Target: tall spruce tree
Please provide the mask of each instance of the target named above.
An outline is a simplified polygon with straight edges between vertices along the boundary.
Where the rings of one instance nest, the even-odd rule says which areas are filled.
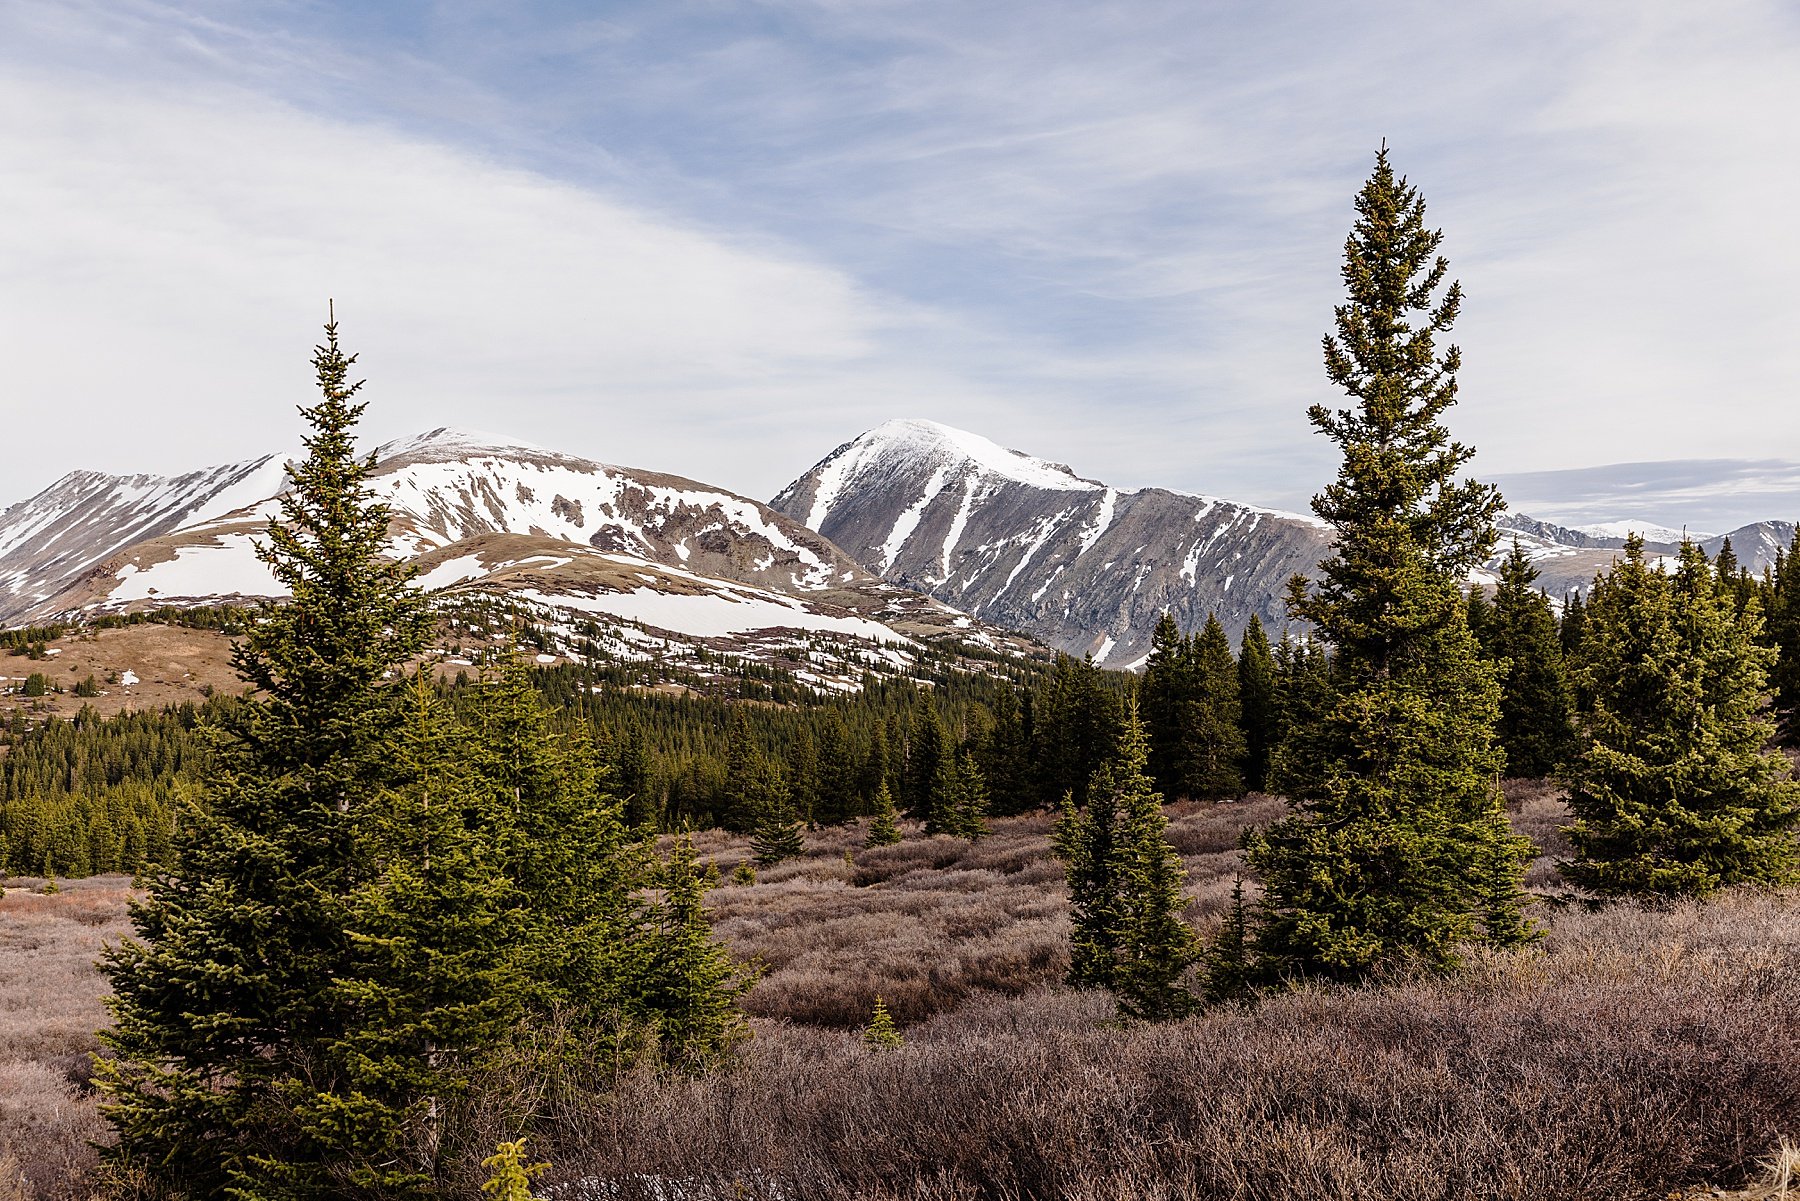
[[[1353,402],[1339,411],[1316,404],[1308,418],[1344,452],[1338,476],[1313,502],[1314,512],[1334,530],[1333,549],[1314,582],[1296,576],[1289,589],[1289,612],[1312,625],[1333,649],[1331,704],[1286,736],[1276,768],[1297,811],[1247,840],[1248,857],[1265,886],[1254,942],[1263,977],[1361,978],[1384,963],[1404,961],[1448,969],[1470,943],[1514,944],[1530,937],[1521,882],[1528,844],[1511,833],[1495,781],[1502,760],[1494,735],[1500,691],[1467,626],[1462,579],[1492,549],[1501,501],[1493,488],[1459,477],[1474,451],[1451,440],[1440,418],[1456,400],[1457,348],[1438,351],[1435,338],[1451,329],[1461,302],[1460,285],[1443,286],[1448,270],[1417,189],[1394,174],[1384,145],[1358,198],[1342,274],[1348,295],[1324,344],[1327,375]]]
[[[1241,641],[1237,667],[1244,746],[1243,775],[1245,788],[1253,792],[1263,792],[1267,786],[1269,760],[1277,735],[1275,666],[1266,633],[1258,617],[1252,613]]]
[[[352,431],[363,410],[332,320],[313,360],[322,399],[301,412],[311,427],[304,459],[288,466],[289,487],[258,554],[293,601],[264,607],[234,650],[234,665],[257,695],[232,711],[207,788],[208,805],[181,829],[171,865],[155,874],[132,914],[138,937],[111,950],[105,960],[114,1018],[99,1079],[119,1142],[108,1154],[178,1197],[304,1198],[345,1196],[368,1130],[358,1115],[331,1113],[358,1088],[338,1040],[359,1023],[359,999],[336,982],[356,979],[364,966],[349,916],[353,898],[375,878],[359,846],[359,822],[387,790],[410,787],[409,765],[396,759],[402,719],[388,676],[423,647],[432,620],[421,596],[409,587],[411,569],[384,559],[389,517],[366,483],[373,462],[356,456]]]
[[[478,1076],[495,1061],[528,1007],[529,942],[515,936],[519,903],[502,855],[511,816],[492,792],[482,788],[470,770],[470,736],[439,713],[424,674],[415,674],[411,710],[394,757],[404,782],[352,816],[359,857],[371,873],[346,899],[346,928],[356,952],[356,972],[330,985],[347,1024],[324,1048],[331,1062],[342,1064],[346,1087],[318,1091],[298,1111],[318,1131],[342,1131],[342,1171],[349,1186],[373,1196],[430,1198],[444,1195],[447,1151],[460,1145],[462,1106]],[[309,1190],[316,1167],[302,1163],[289,1168],[291,1182]]]
[[[1685,541],[1672,577],[1646,563],[1642,539],[1633,535],[1615,568],[1596,584],[1587,607],[1588,628],[1576,674],[1593,698],[1586,746],[1569,768],[1569,804],[1577,820],[1568,830],[1576,854],[1563,871],[1577,882],[1599,893],[1646,896],[1705,895],[1736,884],[1789,884],[1800,870],[1800,788],[1785,757],[1767,748],[1774,729],[1764,716],[1766,673],[1775,652],[1756,645],[1761,619],[1756,605],[1738,615],[1733,595],[1718,588],[1715,574],[1697,545]]]
[[[1489,656],[1502,665],[1503,679],[1498,735],[1505,753],[1508,773],[1517,776],[1540,777],[1550,774],[1574,748],[1572,700],[1554,616],[1546,597],[1533,586],[1539,574],[1516,538],[1502,566],[1485,643]]]
[[[1192,691],[1186,710],[1184,726],[1187,770],[1185,796],[1213,800],[1241,795],[1244,790],[1242,767],[1246,751],[1237,666],[1226,635],[1215,615],[1210,614],[1201,632],[1191,640],[1187,652]]]
[[[953,773],[954,752],[950,736],[937,709],[928,693],[921,690],[911,721],[911,737],[908,744],[902,786],[901,803],[909,817],[927,824],[933,834],[941,823],[942,811],[948,799],[945,791]]]

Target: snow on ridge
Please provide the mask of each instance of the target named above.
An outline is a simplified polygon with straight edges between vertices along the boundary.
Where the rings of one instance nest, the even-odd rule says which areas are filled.
[[[1568,527],[1575,532],[1595,537],[1624,538],[1635,532],[1643,537],[1645,541],[1657,543],[1678,543],[1685,539],[1699,542],[1718,536],[1712,533],[1676,529],[1655,523],[1632,519]]]
[[[1329,528],[1328,524],[1315,515],[1271,508],[1200,493],[1171,488],[1159,489],[1176,495],[1202,501],[1203,505],[1195,515],[1196,521],[1216,506],[1226,506],[1253,514],[1276,517],[1321,529]]]
[[[547,453],[544,448],[526,441],[508,436],[451,427],[440,427],[423,433],[394,440],[377,447],[375,453],[378,464],[393,458],[422,454],[464,456],[472,453],[489,452],[509,453],[521,450],[538,454]]]
[[[917,501],[897,517],[882,550],[882,573],[888,571],[893,565],[917,526],[926,507],[936,498],[946,485],[952,472],[952,466],[945,464],[937,467]]]
[[[852,445],[862,456],[883,457],[901,453],[942,463],[949,459],[959,459],[1011,481],[1043,489],[1061,491],[1099,491],[1104,485],[1077,477],[1071,469],[1002,446],[980,435],[924,419],[895,419],[864,433]]]

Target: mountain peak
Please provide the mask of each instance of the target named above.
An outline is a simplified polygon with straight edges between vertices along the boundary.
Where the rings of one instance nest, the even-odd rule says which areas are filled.
[[[959,459],[1015,482],[1046,489],[1093,491],[1102,489],[1102,484],[1079,477],[1066,465],[1047,461],[1003,446],[977,434],[927,419],[893,419],[863,434],[843,449],[860,451],[859,457],[909,455],[947,462]]]
[[[510,436],[450,427],[440,427],[420,434],[395,440],[377,447],[376,458],[381,462],[402,457],[427,460],[460,459],[484,453],[510,455],[523,451],[534,454],[547,454],[540,446]]]

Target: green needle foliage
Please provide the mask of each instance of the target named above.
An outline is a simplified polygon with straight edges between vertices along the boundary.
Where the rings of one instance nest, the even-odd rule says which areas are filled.
[[[1800,789],[1784,756],[1767,748],[1774,731],[1764,712],[1767,673],[1776,651],[1757,645],[1762,623],[1758,605],[1751,601],[1740,615],[1732,591],[1720,589],[1702,551],[1685,542],[1672,577],[1646,564],[1641,538],[1632,537],[1621,560],[1590,594],[1577,678],[1592,700],[1585,747],[1568,769],[1570,807],[1578,820],[1567,831],[1577,854],[1562,870],[1577,882],[1603,895],[1701,896],[1742,883],[1793,883],[1800,869]]]
[[[435,621],[405,570],[387,560],[388,512],[373,500],[350,434],[361,411],[331,324],[315,358],[323,400],[303,412],[314,429],[262,555],[294,599],[264,608],[235,650],[238,669],[257,694],[222,710],[214,766],[200,775],[207,803],[190,814],[132,916],[139,936],[107,953],[115,1020],[97,1076],[119,1142],[107,1154],[162,1196],[270,1201],[446,1196],[452,1160],[482,1113],[528,1125],[532,1099],[506,1083],[521,1064],[547,1089],[586,1085],[597,1092],[653,1040],[683,1067],[711,1061],[742,1035],[741,976],[705,922],[702,879],[685,847],[661,872],[662,901],[643,900],[652,858],[602,787],[587,733],[560,733],[522,665],[480,689],[460,722],[423,674],[399,674],[422,650]]]
[[[871,1019],[863,1034],[865,1044],[878,1049],[887,1049],[896,1048],[904,1044],[904,1038],[894,1021],[881,996],[877,995]]]
[[[1168,841],[1166,817],[1147,772],[1148,742],[1134,704],[1128,704],[1119,753],[1095,773],[1085,813],[1068,801],[1055,830],[1055,845],[1066,866],[1073,918],[1071,983],[1113,990],[1125,1017],[1163,1021],[1190,1012],[1196,1001],[1183,979],[1201,955],[1195,935],[1180,916],[1187,903],[1181,892],[1184,875],[1178,856]]]
[[[957,758],[949,792],[948,819],[944,832],[975,842],[989,833],[987,822],[989,803],[985,781],[972,753],[965,751]]]
[[[752,834],[751,847],[756,862],[764,868],[804,854],[804,839],[801,821],[784,795],[776,798],[765,806]]]
[[[1242,767],[1246,752],[1237,667],[1227,636],[1215,615],[1209,614],[1204,627],[1187,648],[1194,693],[1189,705],[1186,730],[1189,767],[1186,795],[1199,799],[1219,799],[1241,795],[1244,790]]]
[[[903,839],[898,824],[898,814],[891,794],[884,780],[877,785],[874,816],[864,844],[870,848],[897,844]]]
[[[1503,760],[1493,732],[1499,716],[1499,687],[1468,629],[1461,580],[1492,548],[1501,501],[1493,487],[1458,478],[1474,451],[1451,440],[1440,418],[1456,400],[1457,349],[1438,352],[1435,338],[1452,328],[1462,297],[1437,251],[1443,235],[1425,226],[1423,199],[1392,170],[1384,147],[1356,202],[1358,218],[1346,244],[1343,277],[1348,295],[1324,344],[1327,375],[1352,401],[1344,410],[1313,406],[1308,418],[1343,451],[1338,477],[1313,501],[1314,512],[1334,529],[1333,552],[1314,581],[1293,579],[1288,608],[1331,647],[1330,698],[1288,729],[1275,769],[1297,812],[1247,840],[1248,855],[1265,888],[1254,940],[1259,973],[1267,980],[1304,976],[1357,980],[1390,961],[1451,968],[1468,943],[1515,944],[1530,938],[1521,883],[1528,844],[1511,833],[1495,781]]]
[[[1265,630],[1257,616],[1252,614],[1240,645],[1237,668],[1244,743],[1243,782],[1246,789],[1253,792],[1263,792],[1267,786],[1269,761],[1276,738],[1277,725],[1275,664]]]
[[[652,911],[653,944],[639,984],[639,1012],[655,1024],[662,1060],[685,1070],[697,1070],[713,1062],[750,1035],[738,1002],[756,980],[756,969],[733,961],[724,947],[713,937],[704,897],[711,885],[695,859],[690,838],[680,838],[661,868],[662,898]]]
[[[1515,539],[1502,569],[1482,646],[1504,674],[1497,732],[1506,755],[1508,775],[1542,777],[1556,769],[1574,749],[1573,705],[1555,618],[1547,599],[1533,586],[1539,574]]]
[[[1242,794],[1246,739],[1240,701],[1239,671],[1222,626],[1212,614],[1199,635],[1183,637],[1171,615],[1164,613],[1153,632],[1152,648],[1138,692],[1149,739],[1149,772],[1159,790],[1168,795],[1195,799],[1216,799]]]
[[[234,651],[235,666],[259,697],[237,708],[220,737],[208,801],[178,835],[172,867],[155,874],[132,916],[140,938],[112,949],[106,959],[115,1022],[98,1076],[119,1141],[112,1158],[156,1178],[176,1196],[264,1198],[346,1196],[369,1148],[395,1129],[384,1112],[375,1132],[333,1110],[358,1094],[366,1064],[351,1062],[345,1034],[361,1025],[360,999],[341,982],[357,979],[367,964],[351,918],[376,878],[360,847],[369,833],[363,814],[418,783],[392,752],[402,739],[402,714],[386,676],[421,649],[432,621],[405,568],[384,560],[389,516],[365,483],[371,464],[355,455],[351,432],[362,410],[332,323],[313,359],[322,399],[301,412],[313,429],[259,555],[294,600],[265,607]]]

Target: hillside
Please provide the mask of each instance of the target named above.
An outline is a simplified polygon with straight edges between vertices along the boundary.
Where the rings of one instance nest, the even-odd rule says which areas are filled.
[[[494,603],[557,638],[557,651],[631,663],[719,657],[781,665],[815,688],[854,688],[865,671],[904,672],[927,647],[1032,654],[1039,648],[865,570],[825,538],[756,501],[676,475],[608,465],[502,438],[443,428],[379,447],[370,487],[391,510],[391,547],[446,604]],[[9,625],[140,611],[147,608],[235,603],[280,595],[279,586],[256,556],[255,542],[279,509],[282,457],[167,479],[76,473],[0,515],[0,620]]]

